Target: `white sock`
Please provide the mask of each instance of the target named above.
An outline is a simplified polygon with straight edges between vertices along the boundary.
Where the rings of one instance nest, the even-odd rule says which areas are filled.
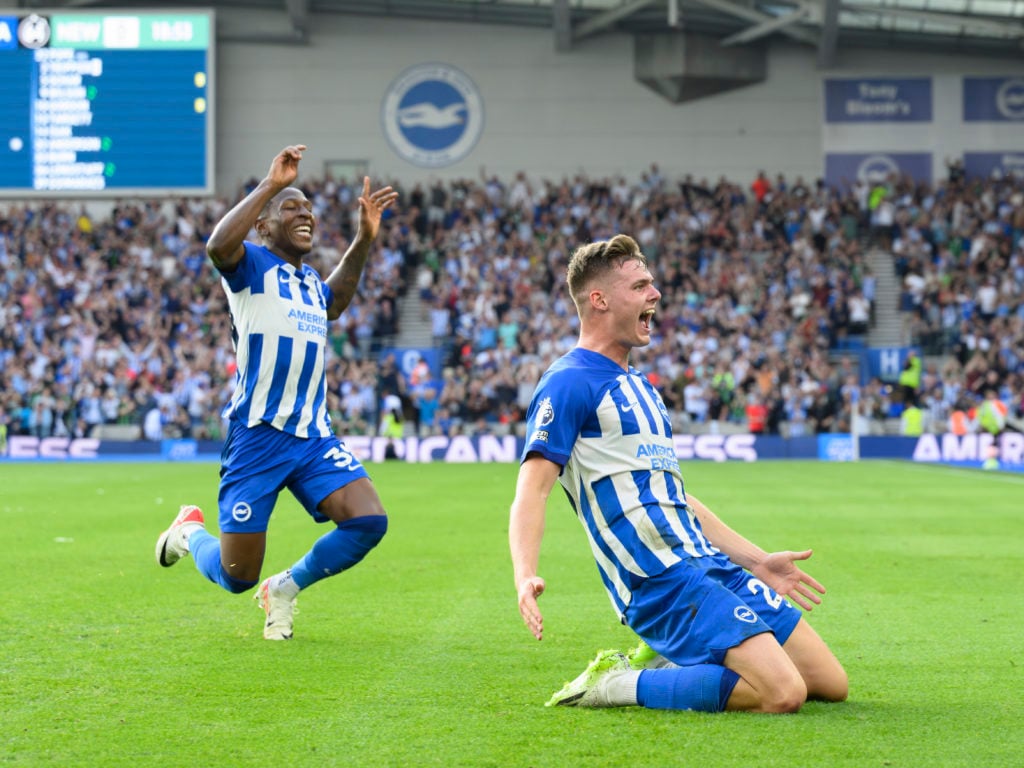
[[[679,666],[665,657],[659,655],[651,662],[645,666],[645,669],[660,669],[675,668]]]
[[[607,681],[606,696],[609,704],[613,706],[632,706],[638,704],[637,695],[637,689],[640,671],[631,671],[615,676]]]
[[[190,541],[192,534],[199,530],[205,530],[204,526],[199,523],[187,523],[182,526],[182,532],[181,534],[187,551],[191,552]]]
[[[283,595],[289,599],[294,599],[300,591],[300,586],[293,580],[290,569],[272,577],[270,585],[273,590]]]

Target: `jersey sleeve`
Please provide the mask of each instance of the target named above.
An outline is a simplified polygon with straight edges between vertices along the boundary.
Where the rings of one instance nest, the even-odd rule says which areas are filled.
[[[222,277],[231,291],[237,293],[254,286],[257,277],[262,281],[262,272],[259,268],[259,255],[252,243],[244,241],[244,254],[232,272],[221,272]]]
[[[536,453],[563,467],[569,461],[575,442],[580,434],[590,408],[589,387],[584,383],[569,368],[556,371],[551,371],[542,378],[533,396],[527,415],[528,433],[521,460],[525,460],[531,453]]]

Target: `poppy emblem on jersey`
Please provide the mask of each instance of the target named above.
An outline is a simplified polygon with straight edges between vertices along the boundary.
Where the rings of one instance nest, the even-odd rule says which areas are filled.
[[[233,519],[239,522],[246,522],[251,518],[252,512],[251,508],[246,502],[238,502],[233,507],[231,512]]]
[[[554,421],[554,410],[550,398],[547,397],[542,399],[538,405],[536,420],[536,425],[538,428],[546,426]]]
[[[753,624],[757,622],[758,618],[755,612],[747,606],[737,606],[734,610],[734,617],[741,622]]]
[[[392,148],[400,157],[417,166],[435,168],[452,165],[466,157],[480,139],[484,124],[483,102],[475,83],[462,71],[450,65],[439,63],[428,63],[411,67],[400,74],[385,92],[381,108],[381,121],[384,134]]]

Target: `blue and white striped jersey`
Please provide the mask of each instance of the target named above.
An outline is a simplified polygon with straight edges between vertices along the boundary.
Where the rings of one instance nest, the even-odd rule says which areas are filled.
[[[540,380],[527,414],[529,432],[522,458],[534,452],[564,467],[559,479],[583,525],[607,591],[620,616],[631,600],[632,593],[644,580],[685,559],[708,556],[718,552],[703,535],[700,524],[686,504],[683,481],[675,451],[669,416],[661,397],[645,376],[631,366],[627,373],[613,361],[597,352],[576,348],[555,362]]]
[[[327,308],[333,300],[333,293],[313,268],[305,264],[298,270],[262,246],[245,241],[245,254],[234,272],[222,274],[222,282],[229,302],[238,369],[234,394],[223,412],[226,417],[254,426],[262,422],[298,437],[330,437],[332,432],[326,405],[325,352],[327,329]]]

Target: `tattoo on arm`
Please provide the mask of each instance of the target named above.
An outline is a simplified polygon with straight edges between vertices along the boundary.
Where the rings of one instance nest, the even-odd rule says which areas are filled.
[[[369,244],[363,245],[353,244],[345,254],[338,265],[326,281],[334,294],[334,301],[331,308],[334,318],[347,308],[355,294],[369,253]]]

